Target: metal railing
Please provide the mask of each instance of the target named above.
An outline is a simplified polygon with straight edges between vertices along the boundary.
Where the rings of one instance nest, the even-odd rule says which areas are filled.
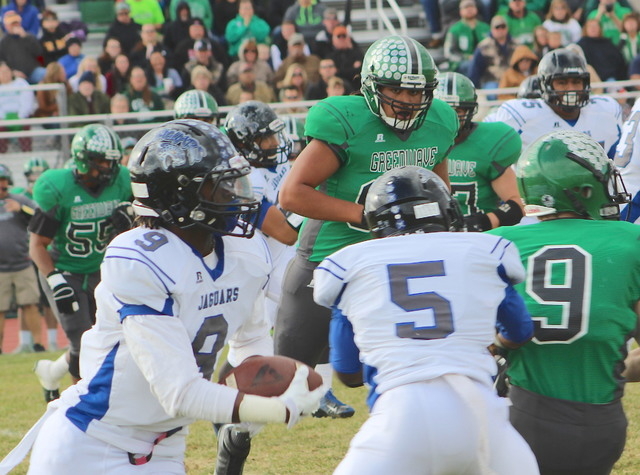
[[[378,29],[382,34],[385,30],[392,34],[398,34],[407,35],[407,21],[404,13],[395,0],[376,0],[376,6]],[[371,0],[365,0],[364,4],[366,13],[366,24],[367,30],[373,30],[373,18],[375,17],[371,3]],[[396,15],[399,25],[399,32],[393,24],[390,17],[384,9],[384,2],[387,2]]]

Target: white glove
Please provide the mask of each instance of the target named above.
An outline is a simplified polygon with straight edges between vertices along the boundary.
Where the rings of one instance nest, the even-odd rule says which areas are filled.
[[[310,392],[307,379],[309,372],[309,367],[303,364],[298,366],[293,379],[286,391],[282,395],[277,398],[285,404],[289,413],[288,424],[288,428],[292,428],[299,420],[301,416],[305,416],[310,415],[318,409],[320,401],[326,390],[322,385]]]

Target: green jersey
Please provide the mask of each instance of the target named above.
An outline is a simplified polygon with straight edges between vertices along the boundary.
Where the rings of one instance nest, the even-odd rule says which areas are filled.
[[[109,220],[113,210],[120,202],[130,200],[132,194],[128,168],[120,167],[112,185],[105,187],[97,197],[76,181],[74,170],[67,169],[50,169],[43,173],[36,183],[34,189],[34,199],[42,211],[58,223],[53,239],[52,252],[56,259],[56,268],[73,273],[88,274],[98,271],[112,230]]]
[[[474,123],[475,128],[464,141],[454,146],[448,155],[449,177],[451,183],[452,193],[460,204],[464,214],[468,215],[479,211],[490,212],[495,210],[500,204],[500,199],[491,186],[492,181],[500,177],[506,169],[517,161],[521,150],[521,140],[519,135],[512,127],[500,122],[486,123]]]
[[[327,142],[337,154],[341,167],[318,188],[326,194],[340,199],[363,204],[369,186],[379,176],[391,169],[407,165],[419,166],[430,169],[444,160],[455,139],[458,127],[457,115],[451,107],[438,99],[434,99],[422,126],[403,139],[369,110],[364,97],[355,95],[331,97],[321,101],[310,109],[305,124],[305,136]],[[348,245],[370,239],[368,230],[342,222],[305,220],[299,240],[299,252],[313,262],[320,262],[327,256]]]
[[[597,221],[578,219],[558,219],[529,225],[496,228],[488,233],[500,235],[514,242],[518,248],[527,273],[525,282],[515,287],[524,298],[535,324],[535,338],[519,349],[508,353],[509,368],[508,374],[512,384],[545,396],[578,402],[601,404],[612,402],[622,396],[624,380],[621,375],[626,355],[626,344],[636,329],[638,318],[634,310],[635,304],[640,298],[640,254],[638,250],[640,227],[627,222]]]

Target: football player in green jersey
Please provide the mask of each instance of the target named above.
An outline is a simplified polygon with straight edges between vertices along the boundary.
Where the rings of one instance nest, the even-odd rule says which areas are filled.
[[[457,115],[447,104],[432,97],[437,84],[435,63],[426,49],[415,40],[402,36],[391,36],[375,41],[366,52],[361,71],[361,95],[337,96],[324,99],[310,109],[305,124],[305,134],[310,142],[296,160],[280,190],[280,203],[283,208],[306,217],[299,235],[297,254],[288,267],[283,284],[282,295],[275,326],[275,353],[296,358],[312,366],[327,362],[328,333],[331,310],[316,305],[313,299],[312,273],[315,268],[325,257],[347,245],[371,239],[363,219],[364,202],[367,189],[374,180],[388,170],[407,165],[413,165],[433,170],[448,184],[447,153],[453,144],[458,128]],[[324,399],[319,414],[332,417],[348,417],[354,413],[345,405],[330,399]]]
[[[532,144],[518,161],[516,175],[527,215],[540,217],[539,223],[523,226],[500,227],[488,232],[505,237],[518,246],[527,274],[525,282],[515,287],[524,298],[535,324],[534,338],[520,349],[508,350],[511,408],[511,422],[527,441],[536,455],[542,474],[608,475],[624,449],[627,423],[621,400],[625,381],[623,372],[628,340],[633,337],[638,340],[640,288],[639,226],[619,220],[619,204],[629,200],[612,160],[608,159],[601,145],[585,134],[573,131],[557,131],[543,136]]]
[[[100,279],[99,269],[109,238],[112,234],[111,218],[114,211],[122,202],[129,201],[132,194],[128,170],[118,164],[122,156],[122,147],[119,137],[109,128],[100,124],[93,124],[83,127],[74,137],[71,146],[75,169],[48,169],[35,184],[34,199],[39,207],[30,223],[30,255],[38,268],[45,293],[70,342],[69,352],[56,361],[40,360],[34,369],[45,391],[45,399],[50,400],[58,397],[60,380],[68,371],[76,381],[80,377],[78,363],[81,335],[94,324],[95,305],[94,290]]]
[[[472,120],[478,108],[477,96],[475,88],[471,80],[459,73],[449,72],[438,75],[438,85],[434,93],[435,97],[448,103],[457,113],[460,124],[460,128],[453,147],[448,156],[449,172],[452,194],[458,201],[465,216],[465,223],[468,231],[485,231],[500,226],[518,224],[522,217],[522,202],[517,187],[514,170],[510,167],[518,160],[522,145],[520,137],[514,129],[500,122],[488,123],[479,123]]]

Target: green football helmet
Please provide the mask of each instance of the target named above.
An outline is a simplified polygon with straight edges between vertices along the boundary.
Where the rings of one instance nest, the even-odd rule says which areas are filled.
[[[24,174],[28,181],[34,181],[38,177],[45,171],[49,169],[50,167],[47,161],[42,158],[38,157],[33,157],[25,163],[23,168]]]
[[[215,123],[217,119],[219,108],[217,103],[213,96],[207,92],[198,90],[190,90],[181,94],[176,101],[174,105],[174,119],[195,119],[204,121],[210,123]]]
[[[433,59],[427,50],[418,42],[408,37],[394,35],[379,40],[373,43],[366,52],[361,69],[362,92],[370,110],[392,128],[401,131],[407,131],[417,128],[423,123],[433,98],[433,92],[437,84],[436,76],[438,71]],[[417,103],[399,101],[379,91],[381,87],[408,89],[422,91],[421,101]],[[382,104],[388,104],[394,112],[394,117],[387,116],[383,109]]]
[[[519,189],[525,203],[525,212],[527,216],[541,216],[563,212],[571,212],[576,213],[584,218],[597,220],[606,219],[619,219],[619,204],[628,202],[630,197],[614,164],[606,155],[601,145],[586,134],[573,131],[556,131],[543,136],[528,147],[518,161],[516,172]]]
[[[448,103],[457,112],[460,125],[460,131],[470,127],[472,120],[478,109],[477,94],[473,82],[465,76],[459,73],[453,72],[446,72],[437,76],[438,82],[437,88],[434,92],[434,97]]]
[[[119,166],[119,162],[123,155],[123,150],[121,142],[117,134],[110,128],[102,124],[91,124],[83,127],[80,131],[76,133],[72,141],[71,148],[71,152],[75,165],[76,172],[82,175],[86,174],[92,169],[97,169],[99,172],[97,179],[98,184],[105,184],[110,182],[114,177]],[[108,160],[108,165],[96,163],[99,160]]]

